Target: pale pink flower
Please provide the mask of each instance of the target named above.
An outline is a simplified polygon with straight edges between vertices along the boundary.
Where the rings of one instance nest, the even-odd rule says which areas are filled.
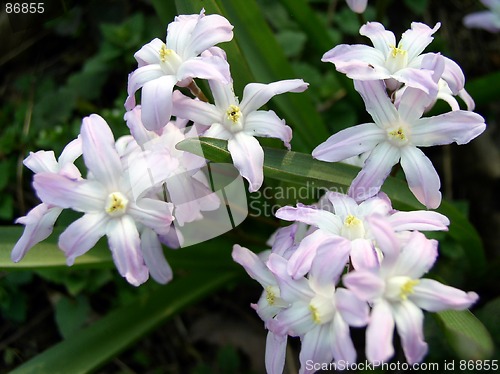
[[[428,349],[423,336],[423,310],[434,312],[449,309],[463,310],[469,307],[478,300],[478,295],[473,292],[465,292],[431,279],[421,278],[433,265],[437,257],[437,241],[428,239],[420,232],[412,232],[403,241],[397,238],[389,225],[380,220],[371,221],[371,226],[378,244],[384,255],[380,268],[355,270],[343,276],[343,284],[358,297],[369,302],[372,306],[370,321],[366,331],[366,357],[373,362],[386,362],[393,356],[394,350],[392,341],[395,325],[401,339],[402,347],[409,364],[422,361]]]
[[[171,117],[172,105],[172,93],[174,85],[187,86],[192,82],[192,78],[213,79],[226,83],[230,82],[229,66],[225,60],[219,56],[200,56],[201,53],[219,43],[231,40],[233,36],[232,30],[233,26],[222,16],[216,14],[205,16],[203,9],[199,15],[181,15],[176,17],[174,21],[168,25],[166,43],[157,38],[144,46],[134,55],[138,63],[138,68],[129,75],[128,88],[128,97],[125,104],[126,110],[131,110],[136,106],[134,93],[142,87],[142,121],[148,130],[158,130],[167,124]]]
[[[484,6],[489,9],[481,11],[472,13],[467,15],[463,18],[463,23],[466,27],[471,28],[479,28],[484,29],[492,33],[496,33],[500,32],[500,0],[481,0]]]
[[[362,14],[366,9],[368,0],[346,0],[346,2],[349,7],[353,12]]]
[[[466,144],[484,131],[486,127],[483,117],[473,112],[459,110],[427,118],[420,118],[432,99],[421,90],[408,87],[402,96],[397,108],[387,95],[383,81],[355,81],[355,87],[364,100],[367,109],[375,123],[367,123],[348,128],[333,135],[313,150],[312,154],[314,158],[325,161],[336,162],[367,152],[371,152],[361,171],[352,182],[348,193],[359,202],[377,193],[394,165],[400,161],[410,189],[419,201],[429,208],[437,208],[441,203],[440,179],[430,160],[418,147],[425,147],[453,143]]]
[[[182,118],[186,118],[198,124],[210,127],[202,136],[221,139],[228,141],[228,149],[231,154],[234,165],[243,177],[249,181],[249,192],[257,191],[263,183],[263,171],[264,153],[262,148],[255,136],[269,137],[281,139],[289,149],[292,136],[292,129],[272,111],[257,110],[269,101],[273,96],[287,92],[303,92],[307,87],[307,83],[300,79],[295,79],[275,82],[269,84],[251,83],[245,87],[241,104],[235,95],[232,83],[224,84],[214,81],[209,81],[215,104],[194,100],[182,94],[178,91],[174,92],[174,103],[173,114]]]
[[[72,265],[77,257],[85,253],[94,246],[101,237],[106,235],[113,258],[119,272],[130,283],[137,286],[148,280],[148,266],[161,282],[165,282],[171,279],[171,269],[158,269],[158,266],[167,264],[156,236],[168,233],[173,218],[171,214],[172,207],[170,203],[145,197],[134,199],[131,190],[129,174],[149,174],[143,164],[133,163],[125,171],[116,148],[112,132],[106,122],[99,116],[94,114],[83,119],[81,134],[83,157],[89,172],[89,179],[71,179],[64,175],[44,172],[35,175],[33,185],[39,197],[46,203],[84,213],[82,217],[71,224],[59,237],[59,246],[66,253],[68,265]],[[149,155],[149,159],[158,165],[165,178],[170,174],[169,165],[161,156]]]

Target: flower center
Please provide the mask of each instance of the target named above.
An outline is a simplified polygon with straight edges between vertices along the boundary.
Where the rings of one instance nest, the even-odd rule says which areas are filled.
[[[341,230],[341,235],[346,238],[350,240],[354,240],[360,238],[364,238],[365,234],[364,224],[363,224],[362,220],[351,214],[350,214],[344,219],[344,224]]]
[[[182,63],[181,57],[173,50],[167,48],[164,43],[159,50],[159,54],[161,63],[160,64],[164,72],[168,74],[175,74]]]
[[[112,217],[119,217],[125,214],[128,204],[128,200],[122,193],[118,192],[114,192],[109,194],[106,201],[105,209],[106,213]]]
[[[387,132],[389,141],[394,145],[398,146],[402,146],[407,144],[409,140],[408,137],[408,131],[402,126],[398,126],[397,128],[389,129]]]
[[[309,304],[309,309],[311,316],[311,318],[315,324],[323,324],[327,322],[331,321],[335,313],[335,309],[334,304],[331,297],[327,297],[323,295],[316,295]]]
[[[408,52],[404,49],[393,45],[389,45],[391,50],[386,60],[386,66],[388,70],[392,73],[400,70],[404,68],[408,65]]]
[[[265,288],[266,294],[266,299],[269,305],[274,305],[276,301],[276,297],[277,297],[272,287],[270,286],[269,286]]]
[[[242,115],[241,111],[239,107],[235,105],[230,105],[226,111],[227,119],[233,122],[233,124],[237,124],[238,123],[240,118]]]
[[[387,298],[393,301],[406,301],[408,298],[408,296],[414,293],[414,287],[419,283],[419,279],[415,280],[410,278],[406,276],[396,276],[391,278],[387,281],[385,295]]]

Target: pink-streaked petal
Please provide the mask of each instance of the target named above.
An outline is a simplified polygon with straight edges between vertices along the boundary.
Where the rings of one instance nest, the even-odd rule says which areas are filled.
[[[446,57],[443,57],[445,64],[445,68],[443,73],[441,77],[448,85],[453,95],[458,95],[459,91],[463,89],[465,85],[465,77],[463,72],[459,65],[454,61]]]
[[[393,166],[399,161],[401,154],[400,148],[395,147],[386,142],[377,145],[372,152],[366,161],[365,164],[354,180],[353,180],[349,189],[349,196],[353,197],[356,201],[362,201],[375,195],[379,192],[382,185],[389,174]]]
[[[125,105],[126,110],[130,110],[134,108],[136,104],[134,95],[136,91],[140,89],[146,83],[150,81],[155,80],[165,75],[160,65],[155,64],[143,66],[137,69],[129,75],[128,80],[128,84],[127,88],[128,96]]]
[[[319,145],[313,150],[312,155],[315,158],[322,161],[335,162],[341,161],[353,156],[356,156],[373,149],[381,142],[385,139],[385,131],[373,123],[367,123],[347,128],[336,133],[329,137],[326,141]]]
[[[109,218],[105,213],[88,213],[83,216],[69,225],[63,233],[59,237],[58,245],[64,252],[67,258],[66,262],[70,266],[72,265],[77,257],[84,254],[94,246],[100,238],[106,234],[106,229]]]
[[[320,290],[325,285],[332,285],[337,283],[342,273],[345,269],[348,260],[351,247],[350,243],[347,239],[338,237],[333,239],[330,235],[327,235],[328,240],[317,247],[317,253],[312,260],[312,264],[309,273],[309,278],[312,289]],[[309,236],[302,240],[302,244]],[[315,232],[322,232],[319,230]]]
[[[378,257],[374,247],[370,240],[364,239],[356,239],[351,242],[350,260],[353,267],[355,270],[364,269],[377,268],[379,265]]]
[[[411,29],[404,32],[399,43],[398,47],[404,49],[408,52],[408,60],[410,61],[422,53],[427,46],[431,43],[433,39],[432,35],[440,28],[441,24],[438,22],[432,29],[425,24],[417,22],[412,22]]]
[[[306,90],[309,85],[301,79],[292,79],[288,80],[284,80],[270,83],[269,84],[253,83],[246,85],[243,92],[243,96],[240,107],[241,110],[245,115],[258,109],[264,105],[274,96],[288,92],[302,92]]]
[[[481,3],[488,8],[492,9],[493,8],[500,6],[500,0],[480,0]]]
[[[473,13],[466,15],[463,19],[463,23],[465,27],[472,28],[477,28],[484,29],[492,33],[496,33],[500,31],[500,17],[496,14],[491,11],[486,10]]]
[[[333,213],[310,206],[306,206],[299,203],[296,207],[285,206],[277,210],[275,216],[278,218],[289,221],[299,221],[319,228],[327,233],[331,233],[339,236],[342,225],[341,219]]]
[[[302,336],[317,326],[314,322],[309,307],[309,303],[304,301],[297,301],[290,307],[281,311],[276,317],[268,322],[268,329],[276,334],[283,335],[287,334],[293,336]]]
[[[454,142],[460,145],[466,144],[481,134],[486,128],[483,117],[476,113],[461,110],[457,110],[429,118],[422,118],[412,126],[411,133],[411,139],[413,144],[420,147],[449,144]]]
[[[103,118],[96,114],[93,114],[84,118],[82,122],[81,132],[83,153],[85,164],[89,170],[97,180],[107,187],[115,190],[118,188],[119,180],[122,174],[122,168],[120,158],[116,150],[114,137],[109,126]]]
[[[240,132],[235,134],[232,138],[228,140],[228,149],[231,154],[234,166],[237,168],[240,173],[249,183],[249,192],[255,192],[261,187],[264,179],[263,172],[264,152],[258,140],[253,137]]]
[[[341,217],[345,217],[351,214],[356,216],[358,209],[358,205],[355,200],[344,194],[336,192],[329,192],[325,194],[329,201],[332,203],[335,214]]]
[[[19,262],[32,247],[42,241],[49,237],[53,230],[54,224],[62,211],[62,208],[52,207],[52,209],[49,205],[42,203],[30,210],[26,216],[18,218],[15,222],[26,226],[22,235],[16,243],[11,253],[11,258],[13,262]]]
[[[385,217],[375,216],[370,216],[372,217],[367,217],[365,221],[368,223],[369,230],[371,234],[375,239],[375,245],[381,250],[384,255],[384,264],[391,260],[391,263],[397,258],[400,253],[401,244],[395,234],[394,229],[386,219]]]
[[[294,244],[298,228],[298,224],[291,224],[291,225],[279,228],[274,232],[266,243],[267,245],[272,246],[272,252],[277,254],[283,256],[287,250],[291,248]]]
[[[102,184],[96,181],[75,181],[60,175],[51,173],[40,173],[35,175],[33,185],[37,194],[42,201],[51,205],[63,208],[71,208],[80,212],[104,211],[105,204],[105,200],[107,196],[107,192]]]
[[[409,364],[413,364],[422,361],[428,350],[427,344],[425,343],[423,333],[423,324],[424,316],[422,310],[409,301],[403,301],[403,302],[392,305],[393,310],[393,314],[398,333],[401,339],[401,342],[405,356]]]
[[[385,289],[385,283],[375,272],[368,270],[355,270],[357,271],[350,272],[343,276],[342,281],[345,286],[356,295],[359,299],[367,301],[372,301],[381,296]]]
[[[353,12],[361,14],[362,13],[366,10],[368,0],[346,0],[347,4],[349,7]]]
[[[141,249],[144,261],[153,279],[160,284],[167,284],[173,277],[173,273],[171,268],[165,258],[161,244],[156,233],[149,229],[144,229],[140,236]]]
[[[193,188],[191,182],[193,181],[190,175],[186,173],[182,173],[170,177],[167,182],[168,196],[175,208],[174,214],[176,219],[176,223],[180,226],[184,226],[185,223],[201,219],[202,217],[198,200],[202,197],[198,196]]]
[[[351,326],[358,327],[364,326],[368,323],[369,319],[369,308],[367,302],[359,299],[355,295],[352,291],[342,288],[337,288],[335,295],[335,305],[338,311],[341,315],[344,321]]]
[[[155,64],[159,65],[161,61],[160,58],[160,50],[165,44],[161,39],[155,38],[150,42],[146,44],[138,51],[134,55],[134,57],[138,63],[138,68],[148,65]]]
[[[321,61],[334,63],[337,70],[347,75],[349,78],[359,80],[371,80],[386,79],[390,77],[390,73],[384,65],[385,61],[384,53],[372,47],[365,45],[354,45],[340,44],[324,54]]]
[[[187,78],[196,78],[221,81],[219,82],[226,84],[231,82],[231,78],[229,69],[229,65],[227,61],[217,56],[212,56],[208,57],[198,57],[190,59],[182,64],[177,71],[177,76],[178,82]]]
[[[352,363],[356,362],[356,350],[353,343],[350,335],[350,331],[349,326],[339,313],[336,313],[333,318],[332,329],[333,336],[332,337],[332,344],[333,356],[336,362],[346,362]]]
[[[448,227],[450,223],[449,219],[445,216],[437,212],[431,211],[413,211],[407,212],[399,211],[390,215],[387,219],[388,221],[395,231],[417,230],[422,231],[448,231]]]
[[[179,91],[175,90],[173,94],[173,103],[172,114],[178,117],[188,119],[199,124],[209,126],[215,123],[221,123],[223,120],[223,114],[215,105],[190,98],[184,95]]]
[[[177,53],[183,57],[193,57],[184,52],[187,46],[190,42],[192,32],[201,18],[205,17],[203,8],[200,14],[182,15],[176,16],[173,22],[169,23],[167,29],[167,33],[166,42],[167,48],[172,49]]]
[[[368,22],[364,25],[360,27],[359,34],[369,38],[375,48],[380,51],[384,54],[384,58],[386,58],[390,50],[391,46],[396,46],[396,40],[394,34],[390,31],[386,30],[382,24],[378,22]]]
[[[410,189],[420,203],[424,204],[429,209],[435,209],[441,204],[441,193],[439,190],[441,185],[439,176],[436,171],[432,163],[426,155],[419,149],[413,146],[403,147],[400,163],[405,175]]]
[[[252,136],[265,137],[277,138],[283,141],[286,147],[290,150],[290,143],[292,136],[292,129],[284,123],[286,122],[279,118],[274,111],[254,111],[245,117],[244,132],[245,133]]]
[[[392,269],[392,274],[396,276],[407,276],[413,279],[418,279],[430,270],[436,261],[438,254],[438,242],[435,240],[427,239],[424,234],[417,232],[412,232],[406,244]]]
[[[248,249],[237,244],[234,244],[232,252],[232,256],[233,260],[239,264],[244,267],[244,268],[251,278],[259,282],[264,288],[270,285],[276,284],[275,278],[267,267],[257,255]]]
[[[314,296],[314,292],[310,289],[307,278],[292,279],[288,272],[287,267],[288,261],[277,254],[271,253],[268,258],[267,265],[268,269],[274,274],[279,285],[281,296],[284,299],[289,302],[293,302],[296,300],[310,299]]]
[[[286,354],[287,340],[287,335],[279,335],[272,333],[274,332],[269,331],[266,338],[265,365],[267,374],[282,374],[284,367]]]
[[[159,200],[147,198],[142,198],[137,203],[129,202],[128,213],[130,215],[135,219],[154,231],[158,234],[163,235],[167,233],[173,220],[172,211],[172,204]]]
[[[141,115],[141,106],[139,105],[124,114],[124,119],[126,122],[127,126],[130,130],[131,134],[137,143],[142,147],[146,143],[157,137],[155,133],[150,131],[145,128],[142,122]]]
[[[430,96],[429,103],[432,102],[432,98],[434,98],[438,91],[438,86],[437,82],[433,79],[433,71],[429,70],[413,68],[409,67],[400,70],[392,74],[392,79],[393,78],[399,82],[404,83],[406,86],[414,88],[422,91]]]
[[[473,99],[469,93],[464,89],[463,89],[459,91],[458,96],[463,100],[466,105],[468,111],[473,111],[475,108],[475,103]]]
[[[159,78],[145,83],[142,89],[141,104],[141,119],[146,129],[156,131],[166,126],[170,119],[172,112],[172,91],[177,79],[172,76],[163,76]]]
[[[370,323],[366,330],[366,357],[371,362],[387,362],[394,354],[393,339],[393,335],[395,324],[390,306],[385,300],[379,300],[374,305],[372,310]]]
[[[311,374],[317,371],[309,363],[324,364],[329,364],[333,359],[333,348],[332,346],[334,338],[333,331],[330,324],[323,324],[314,328],[306,333],[301,339],[301,348],[299,356],[300,364],[301,366],[299,372],[301,374]]]
[[[366,81],[354,80],[354,88],[359,92],[362,97],[366,107],[366,109],[370,114],[377,125],[382,128],[387,128],[400,120],[397,110],[387,94],[385,86],[382,81]]]
[[[200,17],[198,21],[189,36],[189,41],[185,46],[182,53],[184,57],[191,56],[195,56],[219,43],[230,41],[233,37],[233,33],[232,31],[233,27],[226,18],[217,14],[211,14],[211,15]]]
[[[114,262],[120,274],[132,285],[138,286],[146,281],[149,276],[149,272],[144,262],[141,250],[139,234],[134,221],[130,216],[126,215],[119,218],[111,219],[108,223],[106,229],[106,234],[108,238],[108,243],[113,256]]]
[[[450,309],[459,310],[463,310],[468,308],[478,300],[479,296],[474,292],[465,292],[459,289],[445,285],[435,280],[429,279],[420,279],[418,284],[414,286],[413,290],[414,292],[408,296],[409,299],[422,309],[432,312],[436,312]]]
[[[377,214],[382,216],[386,216],[392,211],[392,207],[391,202],[388,196],[383,192],[379,192],[377,195],[364,201],[359,204],[358,213],[361,216],[365,217],[373,214]]]
[[[232,82],[226,84],[222,84],[221,82],[210,80],[209,84],[214,100],[215,105],[222,110],[226,110],[230,105],[238,105],[237,97],[236,99],[235,95],[234,90]]]
[[[36,152],[30,152],[29,156],[24,159],[23,164],[35,173],[47,172],[56,173],[59,171],[59,166],[57,160],[56,160],[54,151],[45,151],[41,150]]]
[[[400,100],[398,107],[398,111],[403,121],[410,124],[420,119],[426,109],[432,102],[432,100],[430,96],[420,89],[409,86],[405,88]]]

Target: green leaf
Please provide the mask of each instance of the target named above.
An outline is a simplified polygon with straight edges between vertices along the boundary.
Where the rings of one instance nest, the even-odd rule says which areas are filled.
[[[76,298],[71,298],[63,296],[59,299],[55,306],[55,318],[60,334],[66,339],[78,333],[86,321],[91,310],[88,300],[85,296],[81,295]]]
[[[328,163],[313,159],[311,155],[272,148],[263,147],[265,155],[263,171],[266,177],[283,181],[302,184],[311,187],[346,193],[352,181],[360,170],[359,168],[341,163]],[[450,203],[443,201],[437,211],[447,216],[451,221],[449,235],[455,240],[462,244],[470,263],[471,274],[478,277],[484,272],[486,263],[482,241],[476,230],[464,215]],[[227,142],[219,139],[202,138],[198,139],[186,139],[175,146],[180,150],[192,152],[214,162],[228,163],[232,162],[230,153],[227,149]],[[394,207],[399,210],[420,210],[426,208],[417,201],[404,180],[388,177],[381,189],[390,197]]]
[[[492,354],[494,349],[492,339],[490,335],[482,323],[468,310],[461,311],[447,310],[435,314],[445,335],[449,344],[453,349],[459,358],[470,360],[481,360],[488,359]]]
[[[112,312],[89,327],[50,348],[14,370],[11,374],[44,373],[60,374],[73,373],[90,373],[156,327],[188,306],[207,296],[217,290],[235,281],[237,273],[228,271],[204,273],[193,272],[183,277],[174,279],[169,285],[161,287],[157,290],[145,296],[139,297],[131,303]]]

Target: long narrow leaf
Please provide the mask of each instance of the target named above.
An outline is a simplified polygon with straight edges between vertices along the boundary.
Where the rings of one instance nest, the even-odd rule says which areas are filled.
[[[16,374],[27,373],[49,373],[53,374],[86,373],[93,371],[165,321],[185,308],[234,281],[237,276],[237,272],[212,272],[202,274],[195,272],[174,281],[170,284],[144,297],[140,297],[131,304],[114,311],[84,330],[50,348],[11,372]]]

